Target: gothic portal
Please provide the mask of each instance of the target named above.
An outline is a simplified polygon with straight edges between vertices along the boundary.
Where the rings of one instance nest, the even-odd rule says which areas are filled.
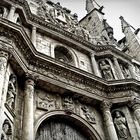
[[[0,0],[0,140],[140,140],[140,40],[138,36],[140,29],[134,29],[122,16],[120,17],[122,30],[124,36],[121,40],[117,40],[114,36],[114,32],[112,28],[104,17],[104,9],[94,0],[86,0],[86,6],[87,14],[78,22],[78,15],[72,12],[67,8],[62,6],[59,2],[55,3],[50,0]]]

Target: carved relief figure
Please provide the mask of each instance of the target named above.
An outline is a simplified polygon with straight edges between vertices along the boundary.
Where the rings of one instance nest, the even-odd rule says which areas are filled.
[[[12,75],[11,73],[8,85],[7,98],[6,102],[11,109],[14,109],[14,105],[16,93],[16,77],[13,73]]]
[[[81,109],[82,109],[85,116],[88,121],[92,123],[95,123],[95,119],[93,115],[90,113],[89,109],[85,106],[81,107]]]
[[[99,63],[101,71],[104,78],[108,80],[115,79],[113,77],[112,70],[110,65],[107,61],[103,60]]]
[[[117,133],[119,138],[122,138],[127,139],[129,136],[130,138],[129,133],[129,132],[127,124],[126,119],[122,114],[120,111],[116,111],[115,113],[114,122]]]
[[[65,97],[63,101],[63,105],[65,110],[71,112],[73,112],[74,108],[74,104],[72,98],[70,97]]]
[[[3,133],[1,136],[1,140],[11,140],[12,138],[11,139],[12,135],[12,131],[11,126],[8,120],[6,119],[4,122],[2,127]]]
[[[48,110],[46,111],[53,110],[55,109],[55,100],[51,97],[49,95],[45,95],[47,94],[43,92],[41,95],[41,93],[39,94],[38,95],[37,107],[43,109]],[[43,94],[44,94],[44,95],[43,96]]]

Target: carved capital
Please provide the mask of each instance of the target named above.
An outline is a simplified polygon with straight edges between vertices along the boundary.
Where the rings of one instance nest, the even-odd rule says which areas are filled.
[[[27,73],[25,74],[26,82],[29,86],[30,85],[34,86],[37,80],[38,80],[38,76],[36,76],[30,73]]]
[[[134,110],[140,109],[140,99],[135,97],[136,98],[133,98],[129,101],[128,106],[132,108]]]
[[[112,103],[106,100],[105,100],[101,103],[100,107],[103,112],[106,111],[110,111],[110,109],[112,105]]]

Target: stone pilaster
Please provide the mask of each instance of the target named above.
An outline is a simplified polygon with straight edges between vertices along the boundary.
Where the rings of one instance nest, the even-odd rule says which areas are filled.
[[[1,103],[2,95],[3,85],[5,76],[6,68],[8,59],[8,55],[9,56],[7,52],[3,51],[0,51],[0,108],[2,104]]]
[[[34,82],[33,78],[32,78],[28,76],[26,79],[25,84],[24,99],[24,105],[23,120],[23,134],[22,136],[23,140],[34,140],[34,110],[33,106],[34,100]]]
[[[0,117],[2,117],[2,95],[3,88],[4,84],[3,86],[5,78],[6,68],[8,60],[9,55],[8,54],[8,53],[4,51],[0,51]],[[1,120],[2,122],[2,118],[0,120],[0,135],[2,131],[2,125],[1,127],[2,123]]]
[[[102,77],[98,67],[98,65],[95,58],[94,52],[92,52],[91,55],[92,68],[96,76],[101,77]]]
[[[16,8],[14,5],[11,5],[11,6],[7,19],[11,21],[14,21],[14,16]]]
[[[36,47],[36,27],[34,25],[32,28],[31,40],[34,46]]]
[[[129,105],[129,108],[130,106],[133,110],[139,124],[140,126],[140,99],[136,98],[135,98],[131,99],[131,100],[128,105]]]
[[[114,61],[114,64],[116,67],[119,75],[118,75],[120,79],[125,79],[119,64],[117,58],[115,57],[113,57]]]
[[[132,78],[136,79],[136,76],[133,69],[133,65],[131,64],[130,63],[128,67]]]
[[[118,140],[117,134],[115,128],[112,117],[110,110],[112,104],[111,103],[107,101],[103,101],[101,104],[101,109],[103,113],[104,123],[105,121],[105,128],[107,129],[109,137],[110,140]]]

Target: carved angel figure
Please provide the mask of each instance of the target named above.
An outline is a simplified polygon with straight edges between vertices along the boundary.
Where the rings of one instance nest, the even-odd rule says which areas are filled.
[[[14,110],[14,104],[16,92],[16,77],[13,73],[12,75],[11,73],[8,85],[7,98],[6,102],[12,110],[13,108]]]

